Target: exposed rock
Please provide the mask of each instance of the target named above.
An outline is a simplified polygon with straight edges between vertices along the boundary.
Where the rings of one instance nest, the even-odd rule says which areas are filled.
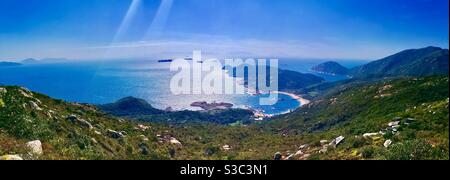
[[[392,144],[392,140],[386,140],[383,145],[385,145],[383,146],[387,148]]]
[[[116,139],[124,138],[126,136],[124,135],[120,132],[115,131],[110,129],[108,129],[107,132],[110,137]]]
[[[18,155],[3,155],[5,156],[0,156],[0,160],[23,160],[23,158]]]
[[[298,159],[300,160],[306,160],[312,155],[310,154],[305,154]]]
[[[400,124],[400,121],[396,121],[388,123],[388,126],[391,127],[396,126]]]
[[[91,123],[90,123],[87,121],[86,120],[77,118],[75,115],[71,115],[66,118],[66,119],[72,122],[72,123],[76,123],[80,124],[80,125],[90,129],[93,129],[94,128]]]
[[[227,151],[231,150],[231,147],[229,145],[226,145],[222,146],[222,148],[223,150]]]
[[[303,144],[305,145],[301,145],[299,148],[299,149],[303,149],[309,147],[309,145],[307,144]]]
[[[87,128],[92,129],[94,128],[91,123],[90,123],[87,121],[83,119],[79,119],[78,123],[83,126]]]
[[[364,136],[366,138],[376,136],[381,134],[379,133],[367,133],[363,134],[363,138]]]
[[[407,118],[405,122],[406,123],[410,124],[411,123],[415,122],[417,120],[413,118]]]
[[[42,111],[43,109],[42,108],[38,106],[38,104],[33,101],[31,101],[27,104],[29,104],[31,108],[38,111]]]
[[[31,93],[28,89],[23,88],[19,89],[19,92],[24,96],[28,98],[32,98],[33,97],[33,93]]]
[[[182,146],[182,143],[180,141],[173,137],[171,137],[169,141],[171,144]]]
[[[340,136],[336,138],[328,145],[335,147],[336,147],[346,138],[342,136]]]
[[[274,158],[274,160],[281,160],[282,158],[282,156],[280,152],[276,152],[278,153],[275,153]]]
[[[326,140],[321,140],[320,143],[321,144],[323,145],[324,144],[328,143],[330,141]]]
[[[26,147],[29,149],[31,154],[34,155],[42,155],[43,153],[42,144],[40,140],[34,140],[36,141],[31,141],[27,143],[26,142]]]
[[[29,90],[25,88],[21,87],[19,90],[20,94],[22,94],[22,96],[24,96],[28,98],[33,98],[33,93]]]
[[[295,159],[295,158],[300,156],[304,154],[302,150],[297,151],[296,153],[292,154],[285,158],[285,160],[291,160]]]
[[[324,145],[320,151],[319,149],[319,153],[326,153],[328,150],[328,145]]]

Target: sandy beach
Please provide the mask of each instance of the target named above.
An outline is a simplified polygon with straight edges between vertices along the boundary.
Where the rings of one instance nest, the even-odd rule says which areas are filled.
[[[274,91],[274,93],[283,94],[287,95],[300,102],[301,103],[301,107],[302,106],[306,105],[310,103],[310,100],[308,100],[304,98],[299,95],[298,95],[291,93],[279,91]]]

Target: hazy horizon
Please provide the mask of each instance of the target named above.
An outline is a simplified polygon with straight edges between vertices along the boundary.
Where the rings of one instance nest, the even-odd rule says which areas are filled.
[[[98,0],[88,1],[67,0],[63,2],[55,0],[29,0],[24,3],[20,1],[5,0],[0,3],[0,60],[11,60],[15,61],[28,58],[61,58],[85,60],[90,59],[141,59],[178,58],[188,56],[195,50],[201,50],[205,56],[221,58],[227,57],[236,58],[246,57],[316,59],[352,59],[375,60],[403,50],[434,46],[448,49],[448,0],[414,0],[406,2],[395,0],[381,0],[370,2],[363,2],[356,0],[311,0],[297,1],[287,0],[283,1],[255,0],[230,1],[220,0],[207,1],[199,0],[135,0],[113,1]]]

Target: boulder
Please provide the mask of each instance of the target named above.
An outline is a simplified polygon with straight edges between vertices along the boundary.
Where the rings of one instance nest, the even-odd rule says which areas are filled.
[[[383,146],[387,148],[392,144],[392,140],[386,140],[383,145],[385,145]]]
[[[291,160],[295,159],[295,158],[303,155],[304,154],[302,150],[298,150],[296,153],[292,154],[285,158],[285,160]]]
[[[310,154],[305,154],[298,159],[300,160],[306,160],[312,155]]]
[[[387,124],[389,125],[387,126],[391,127],[396,126],[400,124],[400,121],[394,121]]]
[[[324,145],[320,151],[319,149],[319,153],[326,153],[328,151],[328,147],[326,144],[325,147]]]
[[[126,136],[124,135],[120,132],[109,129],[107,131],[108,136],[110,136],[111,138],[118,139],[123,138]]]
[[[328,145],[335,147],[336,147],[346,138],[342,136],[340,136],[336,138]]]
[[[222,148],[223,150],[227,151],[231,150],[231,147],[229,145],[226,145],[222,146]]]
[[[299,148],[299,149],[303,149],[309,147],[309,145],[307,144],[303,144],[305,145],[301,145]]]
[[[171,137],[169,141],[170,145],[171,144],[182,146],[182,143],[180,141],[173,137]]]
[[[33,101],[31,101],[28,103],[31,108],[38,111],[42,111],[43,109],[40,107],[39,107],[37,103]]]
[[[84,127],[91,129],[93,129],[94,128],[92,124],[89,122],[83,119],[79,119],[78,117],[74,115],[71,115],[67,117],[68,118],[65,118],[73,123],[77,123]]]
[[[0,156],[0,160],[23,160],[23,158],[18,155],[3,155],[5,156]]]
[[[282,158],[282,156],[280,152],[276,152],[278,153],[275,153],[274,158],[274,160],[281,160]]]
[[[406,123],[410,124],[411,123],[415,122],[417,120],[413,118],[407,118],[405,122]]]
[[[40,140],[34,140],[36,141],[31,141],[27,143],[26,142],[26,147],[29,149],[30,153],[30,154],[35,155],[42,155],[43,153],[42,144]]]
[[[83,119],[79,119],[78,122],[80,125],[85,127],[89,129],[93,129],[94,128],[91,123]]]
[[[380,134],[381,133],[367,133],[363,134],[363,137],[367,138],[370,137],[376,136]]]
[[[33,97],[33,93],[31,93],[28,89],[23,88],[19,89],[19,92],[24,96],[28,98],[32,98]]]

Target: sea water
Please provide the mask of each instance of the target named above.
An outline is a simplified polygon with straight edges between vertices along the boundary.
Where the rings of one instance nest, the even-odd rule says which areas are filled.
[[[170,90],[170,81],[175,72],[169,70],[170,63],[160,63],[151,60],[139,61],[112,60],[108,61],[90,61],[66,62],[43,64],[33,64],[14,67],[4,67],[0,68],[0,84],[22,86],[34,91],[48,95],[53,98],[62,99],[71,102],[75,102],[97,104],[102,104],[114,102],[122,98],[130,96],[144,99],[157,108],[164,109],[170,107],[175,110],[200,110],[189,105],[193,102],[199,101],[214,102],[225,102],[234,104],[238,108],[249,108],[257,110],[269,115],[274,115],[288,112],[302,106],[298,101],[287,95],[279,94],[279,99],[277,104],[270,106],[263,106],[259,105],[260,95],[243,94],[229,95],[173,95]],[[280,60],[280,68],[292,70],[307,73],[312,73],[309,68],[321,62],[312,61]],[[330,81],[345,79],[345,76],[332,76],[320,74],[316,74]]]

